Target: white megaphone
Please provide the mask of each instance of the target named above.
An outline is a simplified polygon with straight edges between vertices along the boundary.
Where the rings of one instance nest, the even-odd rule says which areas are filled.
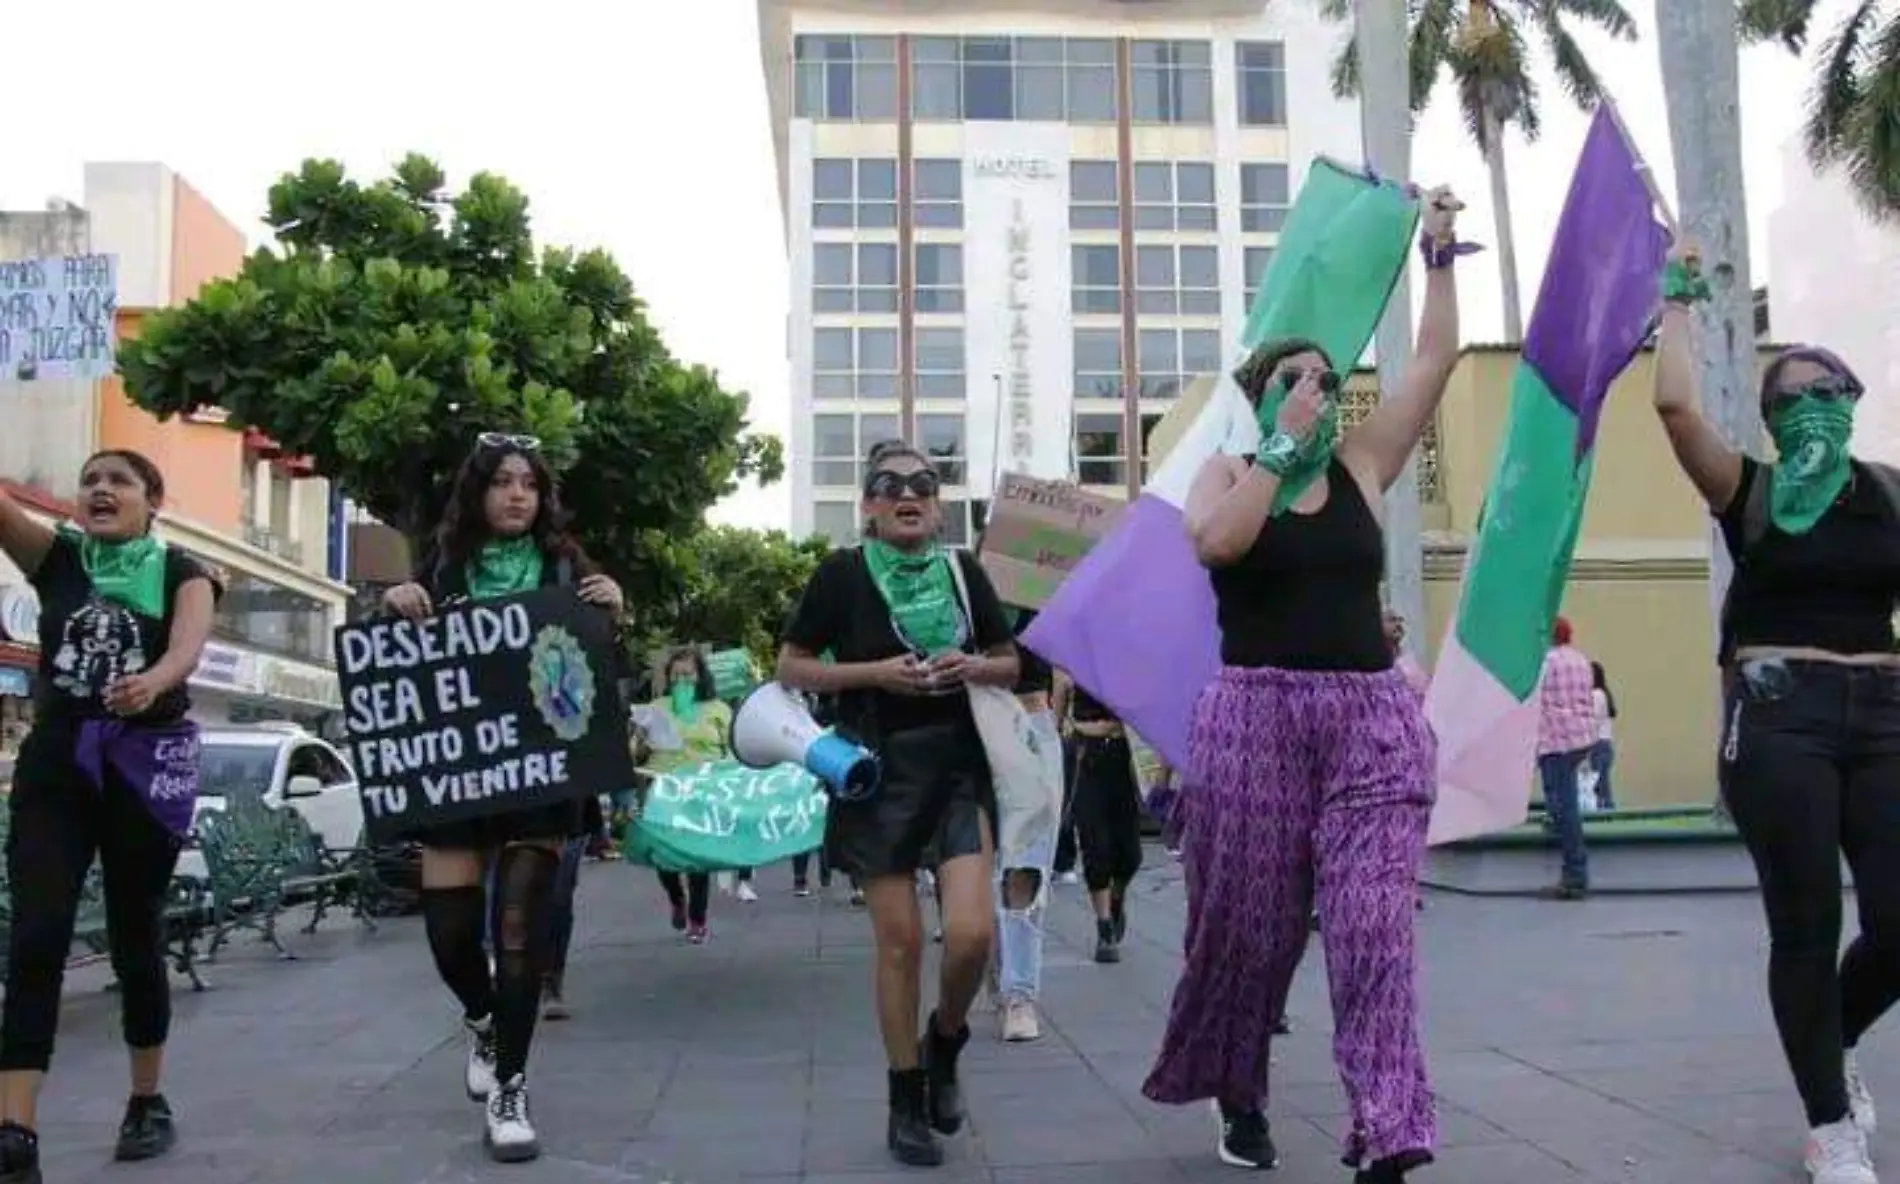
[[[819,726],[798,696],[778,682],[766,682],[753,689],[739,704],[732,717],[728,744],[735,759],[751,768],[767,768],[784,763],[799,764],[828,787],[833,797],[843,801],[858,801],[869,797],[876,789],[881,775],[875,754],[832,730]]]

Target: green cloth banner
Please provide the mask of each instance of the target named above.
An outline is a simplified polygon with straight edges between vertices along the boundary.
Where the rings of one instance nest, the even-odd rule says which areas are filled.
[[[742,647],[710,653],[707,657],[707,665],[715,684],[717,698],[724,702],[734,702],[743,697],[757,684],[758,680],[749,652]]]
[[[734,761],[721,759],[654,775],[638,817],[627,829],[622,855],[630,862],[669,871],[707,872],[767,866],[816,849],[823,839],[828,798],[820,783],[797,765],[783,764],[762,770],[749,768]]]

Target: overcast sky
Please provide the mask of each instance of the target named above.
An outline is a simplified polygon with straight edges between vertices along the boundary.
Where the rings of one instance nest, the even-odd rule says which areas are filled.
[[[752,0],[604,3],[594,0],[543,0],[484,19],[467,3],[442,0],[334,0],[317,8],[252,0],[90,0],[79,19],[56,4],[12,4],[5,20],[14,106],[0,160],[0,209],[39,209],[49,195],[80,199],[86,160],[161,160],[256,236],[268,185],[307,156],[337,157],[359,176],[375,177],[411,149],[435,157],[457,185],[475,170],[500,171],[532,196],[536,234],[542,241],[606,246],[627,270],[675,354],[716,367],[728,387],[750,391],[757,426],[782,433],[788,416],[788,374],[783,352],[788,280]],[[1755,283],[1771,281],[1762,228],[1781,197],[1781,146],[1799,125],[1805,66],[1772,49],[1754,49],[1743,57],[1744,140]],[[1539,143],[1509,142],[1514,213],[1527,316],[1586,121],[1563,101],[1552,79]],[[1592,38],[1585,44],[1670,194],[1674,190],[1654,43],[1617,46]],[[1451,183],[1469,202],[1467,237],[1493,240],[1486,174],[1444,93],[1420,125],[1414,148],[1415,180]],[[1501,327],[1496,266],[1488,255],[1468,266],[1463,293],[1467,339],[1497,339]],[[715,512],[724,521],[765,526],[789,522],[784,485],[741,492]],[[1625,0],[1647,34],[1653,0]]]

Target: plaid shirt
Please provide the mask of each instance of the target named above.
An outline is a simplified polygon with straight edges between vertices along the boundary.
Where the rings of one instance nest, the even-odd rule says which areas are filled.
[[[1567,645],[1550,648],[1544,658],[1539,685],[1539,717],[1538,750],[1540,755],[1572,752],[1592,747],[1599,737],[1593,698],[1593,673],[1589,662],[1579,650]]]

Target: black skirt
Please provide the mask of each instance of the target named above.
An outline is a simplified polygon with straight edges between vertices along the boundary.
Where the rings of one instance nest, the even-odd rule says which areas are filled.
[[[910,727],[885,736],[876,745],[883,775],[877,791],[865,801],[847,803],[834,800],[827,809],[826,848],[830,863],[862,881],[882,876],[914,874],[918,869],[963,856],[982,854],[995,817],[995,798],[987,757],[973,724],[966,721]]]
[[[540,841],[564,841],[585,834],[585,799],[577,798],[476,818],[465,819],[411,832],[403,836],[425,847],[444,850],[483,850],[497,848],[513,842]]]

